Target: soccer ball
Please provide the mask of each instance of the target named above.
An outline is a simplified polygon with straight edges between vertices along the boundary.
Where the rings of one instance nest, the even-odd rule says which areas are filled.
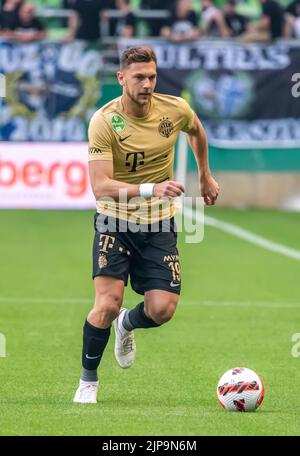
[[[264,385],[262,379],[253,370],[246,368],[234,368],[224,373],[218,382],[217,391],[218,400],[223,408],[230,411],[248,412],[256,410],[262,403],[264,396]]]

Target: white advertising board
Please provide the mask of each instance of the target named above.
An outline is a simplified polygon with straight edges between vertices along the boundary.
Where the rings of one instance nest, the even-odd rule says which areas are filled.
[[[34,143],[0,142],[0,209],[9,209],[25,208],[32,209],[90,209],[95,208],[95,201],[90,186],[88,174],[87,151],[87,143]]]

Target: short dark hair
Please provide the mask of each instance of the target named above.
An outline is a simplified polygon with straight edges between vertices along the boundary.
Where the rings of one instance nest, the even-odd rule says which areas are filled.
[[[128,67],[128,66],[133,63],[148,62],[154,61],[156,65],[157,63],[157,58],[152,48],[148,47],[140,46],[142,47],[133,47],[126,49],[123,53],[121,57],[120,62],[121,69]]]

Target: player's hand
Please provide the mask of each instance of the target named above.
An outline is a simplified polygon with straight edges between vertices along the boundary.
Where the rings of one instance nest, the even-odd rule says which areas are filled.
[[[210,175],[208,176],[202,176],[200,180],[200,185],[201,195],[204,199],[205,204],[208,205],[214,205],[218,196],[219,192],[220,189],[218,184],[214,178]]]
[[[158,197],[175,198],[181,195],[185,190],[183,185],[175,181],[171,181],[167,180],[166,181],[159,183],[155,184],[153,190],[153,196]]]

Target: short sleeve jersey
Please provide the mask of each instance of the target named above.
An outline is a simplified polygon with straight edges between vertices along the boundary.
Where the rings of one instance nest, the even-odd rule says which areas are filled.
[[[113,179],[127,183],[138,184],[150,182],[157,183],[173,179],[174,151],[177,138],[180,131],[188,132],[193,126],[195,114],[188,104],[183,98],[155,93],[152,97],[150,110],[146,117],[133,117],[125,113],[122,104],[121,97],[114,99],[96,112],[91,119],[88,132],[89,142],[89,161],[100,160],[113,160]],[[152,223],[158,220],[172,217],[175,212],[174,202],[170,205],[158,198],[152,198],[145,204],[140,204],[139,217],[140,223]],[[97,211],[108,215],[128,220],[135,212],[132,205],[124,202],[112,202],[98,200],[97,205]]]

